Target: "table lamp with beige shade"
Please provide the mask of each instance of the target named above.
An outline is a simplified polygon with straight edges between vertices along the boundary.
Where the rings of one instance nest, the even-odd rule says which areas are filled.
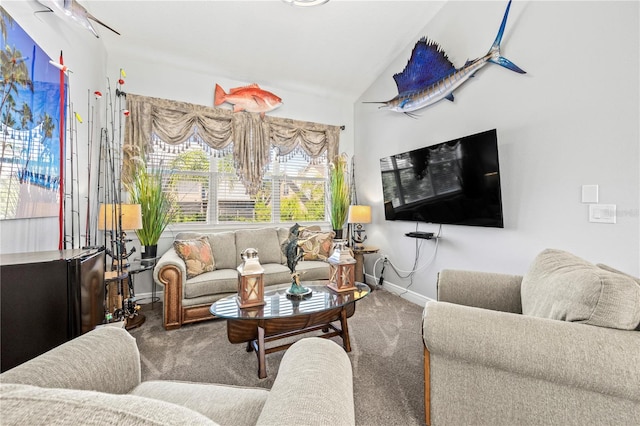
[[[372,222],[371,206],[363,205],[351,205],[349,207],[347,223],[351,226],[353,225],[351,230],[350,237],[353,243],[353,249],[363,249],[363,242],[367,239],[367,235],[363,235],[365,231],[362,224],[367,224]]]

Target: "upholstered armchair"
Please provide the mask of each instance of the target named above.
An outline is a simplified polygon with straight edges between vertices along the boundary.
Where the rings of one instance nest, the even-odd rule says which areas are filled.
[[[479,272],[444,270],[438,277],[438,300],[426,303],[423,319],[426,423],[430,425],[605,425],[640,424],[640,332],[635,329],[640,321],[640,283],[634,278],[602,265],[592,265],[568,253],[557,250],[546,250],[538,256],[525,276]]]

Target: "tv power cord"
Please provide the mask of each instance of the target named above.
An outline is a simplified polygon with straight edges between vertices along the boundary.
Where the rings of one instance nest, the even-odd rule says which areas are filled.
[[[384,272],[386,264],[388,260],[386,256],[385,256],[383,260],[383,262],[378,283],[379,286],[382,286],[384,281]]]

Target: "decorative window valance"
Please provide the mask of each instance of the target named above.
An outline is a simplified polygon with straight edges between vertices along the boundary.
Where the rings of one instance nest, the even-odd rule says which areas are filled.
[[[153,134],[169,145],[181,144],[195,135],[213,149],[222,150],[233,142],[233,156],[238,175],[249,193],[254,193],[259,187],[263,174],[269,163],[269,154],[270,146],[277,147],[279,156],[286,156],[298,148],[314,159],[326,153],[329,159],[334,158],[339,153],[339,126],[335,126],[267,116],[263,118],[258,114],[245,112],[233,112],[229,110],[163,99],[127,94],[127,108],[130,112],[125,128],[123,178],[127,180],[132,169],[132,157],[151,152]]]

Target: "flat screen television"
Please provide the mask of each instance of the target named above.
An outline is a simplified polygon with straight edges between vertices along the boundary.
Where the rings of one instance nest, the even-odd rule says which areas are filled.
[[[503,216],[496,129],[475,134],[380,159],[385,212],[385,220],[415,221],[440,224],[448,224],[503,228]]]

